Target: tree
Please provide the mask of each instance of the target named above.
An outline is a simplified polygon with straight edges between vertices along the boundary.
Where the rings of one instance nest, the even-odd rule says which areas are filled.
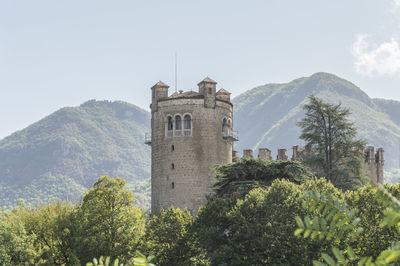
[[[217,196],[226,196],[236,192],[246,193],[253,188],[270,186],[275,179],[286,179],[296,184],[300,184],[303,183],[312,176],[312,173],[298,161],[292,161],[256,159],[249,159],[243,158],[240,160],[230,164],[222,165],[218,165],[214,168],[216,175],[216,182],[213,186]]]
[[[167,210],[161,209],[158,213],[152,216],[146,224],[146,233],[143,239],[143,245],[141,248],[145,253],[155,255],[154,263],[158,265],[206,265],[205,252],[198,247],[197,240],[195,236],[191,233],[192,225],[194,220],[190,213],[186,210],[183,211],[172,206]]]
[[[296,227],[295,216],[300,214],[304,215],[311,214],[303,205],[303,200],[299,196],[306,187],[321,191],[333,191],[333,193],[340,193],[334,186],[323,179],[316,180],[310,179],[300,186],[285,180],[273,180],[272,185],[266,188],[255,188],[249,191],[244,197],[216,198],[209,200],[206,206],[200,209],[195,225],[201,246],[206,249],[213,265],[309,265],[315,259],[319,257],[320,252],[325,250],[330,244],[329,240],[310,243],[306,240],[294,237],[293,231]]]
[[[391,202],[386,197],[382,197],[381,190],[375,186],[367,185],[355,191],[348,191],[344,194],[346,202],[349,207],[353,208],[357,211],[357,215],[360,220],[359,226],[363,227],[363,231],[353,242],[351,239],[347,239],[348,245],[352,245],[354,252],[360,256],[368,256],[377,257],[381,251],[387,248],[390,244],[400,240],[400,233],[397,227],[381,227],[380,224],[384,218],[384,211],[390,206]],[[398,197],[400,190],[398,185],[385,186],[393,195]]]
[[[107,176],[103,176],[98,179],[84,197],[78,211],[78,218],[81,224],[80,235],[77,239],[77,252],[82,263],[88,258],[99,257],[104,255],[109,256],[113,259],[118,258],[121,262],[125,262],[134,256],[139,240],[144,234],[145,221],[142,211],[134,205],[134,198],[132,193],[125,188],[125,180],[118,178],[114,179]]]
[[[25,229],[22,221],[18,215],[17,216],[14,210],[12,211],[4,211],[0,212],[0,265],[35,265],[35,258],[37,257],[37,253],[34,248],[35,236],[27,233]]]
[[[298,124],[302,130],[300,138],[304,140],[309,148],[305,161],[311,168],[317,172],[319,176],[323,176],[336,185],[347,187],[343,182],[349,181],[349,178],[360,177],[361,173],[361,162],[363,154],[363,150],[366,143],[362,140],[356,140],[357,130],[353,123],[348,121],[348,117],[350,113],[349,109],[342,107],[340,103],[335,105],[324,102],[313,95],[308,96],[309,102],[303,107],[306,112],[305,117]]]
[[[64,264],[69,265],[77,264],[77,259],[74,253],[73,242],[74,235],[73,234],[76,229],[76,225],[74,217],[75,213],[75,206],[62,201],[60,202],[55,202],[44,205],[40,205],[34,208],[22,207],[15,210],[17,214],[22,220],[27,233],[36,236],[35,241],[35,249],[39,251],[38,258],[43,263],[54,265],[60,265]]]
[[[312,190],[304,192],[305,207],[314,212],[313,216],[295,217],[298,227],[295,231],[295,235],[302,236],[312,242],[316,240],[332,240],[331,249],[327,252],[322,252],[320,257],[313,261],[313,265],[325,266],[330,265],[400,265],[400,236],[399,232],[400,218],[400,203],[398,199],[400,192],[399,186],[373,187],[367,186],[352,192],[347,192],[341,195],[334,195],[328,192],[322,194]],[[339,196],[345,196],[345,202]]]

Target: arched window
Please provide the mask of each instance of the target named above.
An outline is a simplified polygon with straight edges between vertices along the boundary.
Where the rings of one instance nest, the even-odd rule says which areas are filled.
[[[173,121],[171,116],[169,116],[168,119],[168,130],[173,130]]]
[[[228,132],[227,128],[228,130],[227,120],[225,117],[222,122],[222,132],[223,134],[227,134]]]
[[[177,130],[181,130],[182,128],[182,122],[181,117],[182,116],[178,115],[176,116],[175,117],[175,129]]]
[[[191,129],[191,119],[190,115],[185,115],[184,118],[184,129]]]

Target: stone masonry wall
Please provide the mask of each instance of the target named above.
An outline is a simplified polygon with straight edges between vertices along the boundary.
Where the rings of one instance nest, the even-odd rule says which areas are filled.
[[[232,105],[217,101],[214,108],[205,108],[203,99],[174,99],[166,101],[158,102],[157,112],[152,112],[152,212],[161,208],[168,209],[171,205],[182,209],[187,208],[192,214],[196,215],[198,208],[206,203],[206,197],[210,192],[210,188],[213,183],[213,173],[211,169],[215,164],[224,164],[232,162],[232,142],[222,138],[222,121],[224,117],[232,119]],[[192,114],[192,137],[166,138],[167,116],[177,114]]]

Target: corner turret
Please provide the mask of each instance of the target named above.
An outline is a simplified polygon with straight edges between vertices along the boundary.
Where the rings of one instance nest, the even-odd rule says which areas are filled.
[[[199,90],[199,94],[204,96],[204,106],[207,108],[215,108],[216,102],[216,86],[217,82],[216,82],[207,76],[204,80],[199,83],[198,82]]]
[[[152,111],[153,112],[157,111],[158,107],[158,103],[157,105],[159,99],[166,98],[168,97],[168,90],[169,86],[161,81],[159,81],[151,88],[152,92],[152,103],[150,106],[150,107]]]

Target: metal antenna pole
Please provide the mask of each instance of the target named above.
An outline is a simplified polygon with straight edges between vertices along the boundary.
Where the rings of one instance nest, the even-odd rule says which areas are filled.
[[[177,78],[178,74],[177,70],[178,72],[177,65],[177,52],[175,52],[175,92],[177,92],[178,83]]]

